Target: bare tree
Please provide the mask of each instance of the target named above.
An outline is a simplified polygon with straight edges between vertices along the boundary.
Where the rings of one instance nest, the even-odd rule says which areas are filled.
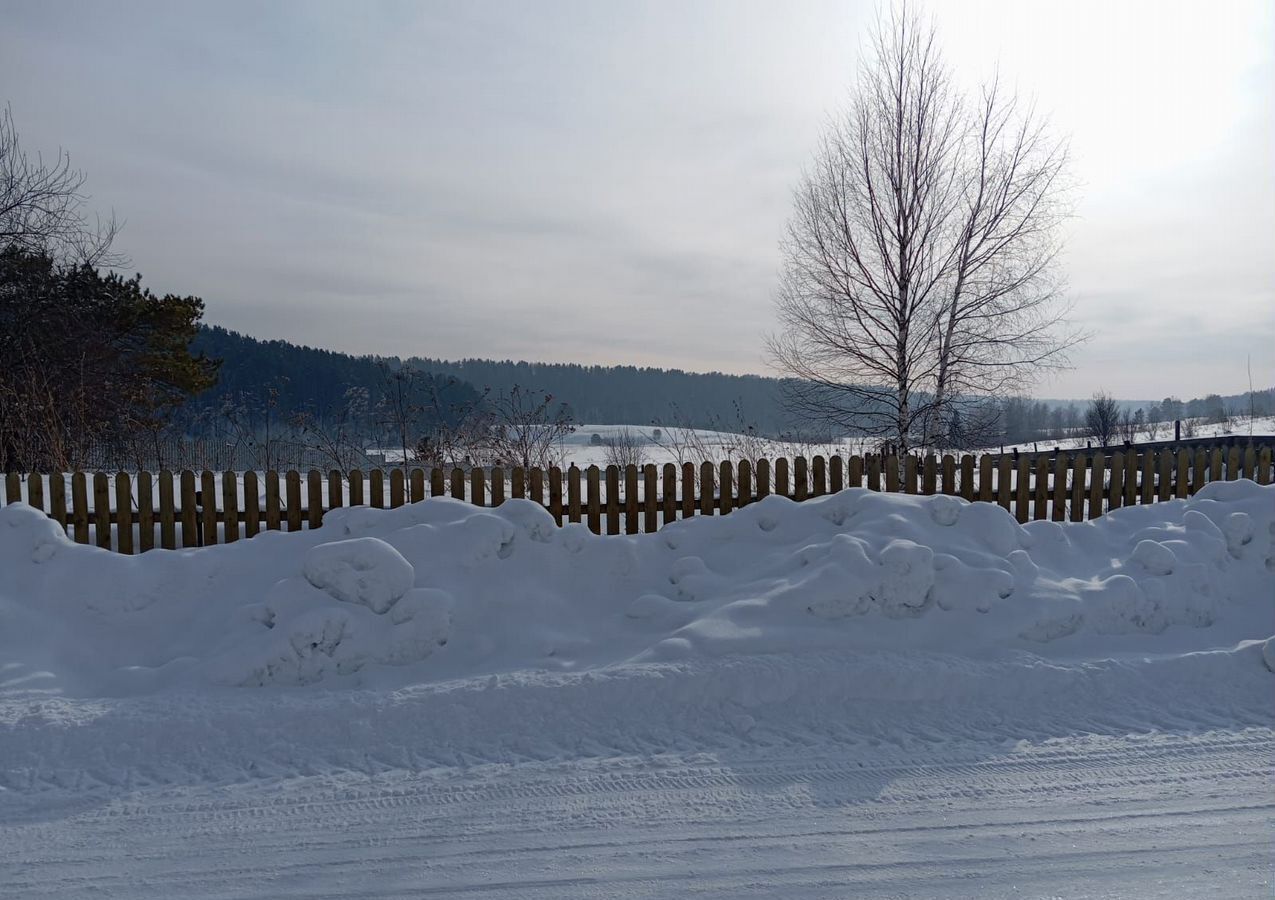
[[[611,437],[605,440],[606,451],[605,456],[606,464],[624,468],[630,465],[641,467],[646,461],[645,444],[640,435],[625,427]]]
[[[967,413],[979,398],[1015,389],[1043,366],[1058,365],[1077,336],[1058,333],[1065,313],[1054,272],[1057,226],[1066,212],[1063,178],[1067,161],[1066,144],[1050,137],[1044,121],[993,82],[972,105],[954,89],[932,28],[908,7],[896,7],[884,17],[873,36],[874,59],[863,65],[850,109],[831,124],[796,192],[794,210],[783,246],[785,264],[776,304],[782,332],[768,342],[772,363],[792,378],[786,386],[792,408],[807,419],[892,440],[900,451],[941,440],[956,412]]]
[[[1119,430],[1120,411],[1117,401],[1105,392],[1100,391],[1095,393],[1085,413],[1085,427],[1088,435],[1098,441],[1100,446],[1109,446]]]
[[[524,467],[547,467],[561,463],[563,452],[563,439],[575,430],[570,415],[559,405],[555,405],[553,395],[525,390],[515,384],[509,392],[488,400],[482,431],[482,443],[474,449],[485,451],[490,463]]]
[[[110,249],[120,227],[113,215],[104,220],[96,217],[90,224],[85,208],[88,197],[83,191],[85,174],[71,167],[69,154],[60,149],[50,161],[39,154],[32,157],[22,147],[10,107],[0,112],[0,247],[13,247],[30,252],[47,254],[63,262],[99,266],[120,265],[125,260]]]

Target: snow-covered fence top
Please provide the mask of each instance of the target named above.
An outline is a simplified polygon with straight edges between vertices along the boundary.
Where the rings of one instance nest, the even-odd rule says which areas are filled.
[[[1207,482],[1245,478],[1269,485],[1274,479],[1271,446],[1236,445],[1206,449],[1134,447],[1112,453],[1082,450],[1046,455],[919,456],[865,455],[765,460],[656,466],[483,469],[412,469],[290,472],[181,472],[6,474],[4,503],[25,502],[48,513],[78,542],[131,554],[156,548],[197,547],[251,537],[265,530],[295,530],[320,527],[326,511],[343,506],[395,507],[444,496],[479,506],[499,506],[509,497],[529,500],[547,508],[558,524],[584,523],[596,534],[653,532],[676,519],[726,514],[772,493],[799,501],[848,488],[957,496],[971,501],[996,502],[1024,522],[1032,520],[1082,521],[1119,507],[1191,496]]]

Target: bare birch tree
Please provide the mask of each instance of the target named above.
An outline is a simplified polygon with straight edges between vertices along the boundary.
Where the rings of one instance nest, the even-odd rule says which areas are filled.
[[[1066,313],[1055,268],[1059,224],[1066,213],[1066,143],[1050,137],[1046,122],[993,81],[973,104],[956,89],[938,46],[935,30],[912,8],[900,5],[884,15],[872,37],[872,58],[864,63],[849,110],[831,123],[798,187],[783,249],[784,269],[776,304],[782,331],[768,343],[773,363],[791,378],[786,387],[792,410],[804,418],[895,441],[900,451],[944,440],[954,418],[970,418],[973,402],[1017,389],[1043,367],[1061,364],[1078,335],[1062,333]]]
[[[121,265],[123,258],[110,249],[120,227],[114,216],[89,222],[85,207],[88,198],[83,191],[86,175],[70,166],[70,155],[60,149],[50,160],[38,154],[33,157],[23,148],[10,109],[0,110],[0,247],[12,247],[35,253],[45,253],[61,262],[97,266]]]

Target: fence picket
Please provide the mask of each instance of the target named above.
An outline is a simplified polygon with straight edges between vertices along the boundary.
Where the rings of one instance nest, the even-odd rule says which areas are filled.
[[[916,494],[918,491],[917,476],[917,457],[910,453],[905,457],[904,464],[904,490],[909,494]]]
[[[159,473],[159,504],[160,544],[162,548],[171,550],[176,549],[175,506],[174,499],[174,473],[167,469],[162,469]]]
[[[953,496],[957,495],[956,480],[956,465],[955,458],[950,454],[945,454],[942,459],[942,487],[941,492],[946,495]]]
[[[544,473],[540,467],[533,467],[530,472],[528,488],[529,492],[528,499],[544,507]]]
[[[280,476],[278,470],[268,470],[265,474],[265,521],[266,529],[272,531],[280,531],[282,523],[280,495]]]
[[[203,546],[210,546],[219,543],[217,507],[216,476],[212,471],[204,470],[200,476],[200,489],[198,497],[201,511],[201,529],[200,536]]]
[[[796,456],[793,463],[793,499],[797,501],[804,501],[809,497],[808,483],[808,465],[805,456]]]
[[[769,460],[763,457],[757,461],[756,470],[755,498],[760,499],[771,494],[770,464]]]
[[[332,509],[344,506],[344,479],[343,474],[338,470],[334,469],[329,471],[328,476],[328,495],[327,508]]]
[[[719,468],[719,506],[720,514],[725,515],[732,511],[734,507],[733,498],[733,486],[734,480],[732,463],[728,460],[723,460]]]
[[[858,455],[851,455],[847,469],[847,486],[851,488],[858,488],[862,487],[863,481],[863,458]]]
[[[586,471],[587,505],[588,527],[595,534],[601,534],[599,468],[595,465],[590,465]]]
[[[1086,454],[1082,452],[1077,452],[1072,455],[1071,462],[1071,500],[1070,519],[1074,522],[1084,521],[1085,485],[1085,480],[1087,464]]]
[[[1239,474],[1241,455],[1241,449],[1237,446],[1232,446],[1229,450],[1227,457],[1226,468],[1226,481],[1235,480]]]
[[[608,465],[605,470],[606,484],[606,517],[607,535],[620,534],[619,507],[619,468],[615,465]]]
[[[1151,450],[1146,450],[1141,456],[1142,481],[1140,503],[1145,504],[1153,502],[1155,495],[1155,453]]]
[[[402,469],[397,468],[390,471],[390,508],[398,508],[404,505],[406,501],[406,478]],[[311,527],[319,527],[313,523]],[[462,495],[463,493],[463,482],[462,484]],[[313,494],[313,483],[311,489]]]
[[[643,530],[647,533],[653,533],[659,529],[658,516],[659,512],[658,499],[658,475],[656,466],[648,463],[643,468],[643,497],[644,523]]]
[[[485,474],[483,468],[476,466],[470,470],[470,503],[478,507],[482,507],[486,505],[486,495]]]
[[[696,498],[695,493],[696,479],[694,463],[687,462],[682,465],[681,476],[681,515],[683,519],[689,519],[695,515],[696,507]]]
[[[503,467],[499,466],[492,467],[490,475],[490,494],[492,507],[499,507],[504,503],[505,497],[505,475]],[[422,481],[424,480],[422,472]]]
[[[563,502],[562,473],[559,466],[551,466],[548,473],[549,477],[549,504],[548,508],[557,525],[561,526],[563,522]]]
[[[714,511],[715,479],[713,463],[705,461],[700,468],[700,514],[704,516],[712,516]]]
[[[437,497],[445,496],[446,492],[446,475],[444,471],[441,467],[432,467],[430,473],[430,496]],[[520,470],[515,470],[515,474],[520,474]]]
[[[300,473],[296,470],[289,470],[285,475],[285,484],[286,498],[285,502],[287,526],[289,532],[299,531],[302,526],[302,499]],[[374,506],[383,507],[383,494],[381,494],[381,501],[376,503],[376,495],[374,495]],[[373,474],[379,474],[379,470]]]
[[[1258,484],[1265,485],[1271,483],[1272,473],[1272,451],[1270,447],[1263,447],[1259,453],[1257,477],[1256,480]]]
[[[116,473],[114,481],[115,485],[116,517],[117,526],[116,533],[116,548],[117,552],[128,555],[133,554],[132,505],[132,492],[129,474],[121,471]],[[110,527],[108,518],[107,531]]]
[[[737,506],[742,507],[751,503],[753,499],[752,476],[752,469],[750,461],[746,459],[739,462],[736,472],[737,490]],[[839,486],[833,490],[840,490]]]
[[[845,488],[844,474],[844,459],[838,454],[834,454],[829,461],[830,483],[830,492],[837,493],[841,491]]]
[[[996,498],[999,505],[1008,512],[1012,506],[1012,490],[1011,486],[1013,474],[1013,461],[1012,456],[1002,453],[997,464],[997,479]]]
[[[1185,499],[1189,494],[1189,479],[1192,454],[1190,448],[1178,448],[1176,455],[1176,471],[1175,498]]]
[[[463,501],[465,498],[465,478],[464,471],[458,467],[454,467],[450,474],[450,494],[451,498]]]
[[[145,552],[154,548],[154,498],[151,472],[140,470],[137,474],[137,491],[138,553]]]
[[[1105,477],[1105,459],[1102,450],[1094,450],[1090,472],[1088,518],[1093,519],[1103,516],[1103,496]]]
[[[1035,476],[1033,488],[1033,520],[1042,521],[1048,519],[1048,498],[1049,460],[1047,456],[1041,455],[1035,459]]]
[[[789,464],[786,457],[780,457],[775,460],[774,467],[774,476],[773,493],[778,496],[785,497],[790,497]]]
[[[1123,488],[1125,455],[1123,451],[1117,451],[1112,455],[1110,481],[1107,508],[1108,512],[1120,508],[1123,504]]]
[[[982,454],[979,460],[979,476],[978,499],[984,502],[991,502],[994,498],[994,467],[993,458],[987,454]]]
[[[1051,490],[1052,502],[1051,521],[1064,521],[1066,517],[1067,487],[1067,459],[1064,453],[1058,452],[1055,459],[1053,484]]]
[[[33,472],[28,475],[27,480],[27,504],[44,513],[43,492],[44,494],[43,485],[44,481],[43,476],[38,473]]]
[[[972,454],[963,454],[960,461],[961,473],[960,496],[964,499],[972,502],[975,498],[975,461]]]
[[[922,484],[922,492],[927,495],[935,495],[937,488],[937,464],[935,456],[931,453],[927,453],[924,459],[923,465]]]
[[[897,493],[900,489],[900,465],[898,457],[894,453],[884,457],[882,465],[884,469],[885,483],[885,491],[892,493]]]
[[[372,470],[369,474],[369,483],[370,505],[374,508],[384,508],[385,503],[384,484],[384,471],[378,468]]]
[[[1016,472],[1015,512],[1016,520],[1020,523],[1028,523],[1030,516],[1030,460],[1024,455],[1019,457]]]
[[[580,467],[573,462],[566,470],[566,519],[578,524],[580,520]]]
[[[811,464],[812,484],[812,496],[821,496],[827,493],[826,459],[821,455],[815,455],[812,460]]]
[[[638,470],[636,465],[629,464],[624,467],[624,521],[626,534],[639,534],[639,524]]]
[[[365,505],[364,483],[364,477],[361,470],[355,469],[348,472],[349,500],[350,506],[361,506]]]
[[[315,529],[321,527],[323,515],[323,504],[322,500],[323,488],[322,473],[316,469],[310,469],[307,475],[307,502],[306,511],[308,528]],[[400,470],[395,470],[391,475],[391,506],[401,505],[402,499],[402,479]],[[400,477],[395,480],[394,475]],[[396,484],[399,490],[395,491]]]
[[[65,474],[61,472],[54,472],[49,475],[49,488],[50,514],[61,528],[65,531],[68,521],[65,492],[66,488]]]
[[[229,543],[236,541],[239,537],[238,518],[238,475],[231,471],[224,471],[222,476],[223,513],[224,527],[224,542]]]
[[[72,515],[74,539],[78,544],[89,544],[89,510],[87,496],[87,485],[85,473],[76,471],[72,476]]]
[[[662,471],[662,503],[664,524],[668,524],[676,520],[677,512],[677,468],[672,462],[664,464]]]
[[[409,498],[411,503],[416,503],[423,502],[426,496],[425,489],[425,474],[423,470],[419,468],[411,469],[408,477],[409,489]]]
[[[260,498],[257,473],[253,471],[248,471],[243,474],[244,524],[245,537],[252,537],[260,532]]]

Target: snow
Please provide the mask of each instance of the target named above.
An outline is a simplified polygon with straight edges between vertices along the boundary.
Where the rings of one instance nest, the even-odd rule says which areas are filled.
[[[578,524],[558,528],[543,508],[523,500],[485,510],[445,498],[392,510],[336,509],[318,530],[267,534],[226,546],[126,556],[72,543],[49,519],[19,504],[0,509],[0,878],[8,896],[773,896],[1270,896],[1275,796],[1275,489],[1240,480],[1209,484],[1194,497],[1122,509],[1089,523],[1017,522],[1000,507],[941,496],[889,495],[854,489],[799,504],[774,496],[723,517],[689,519],[651,535],[596,536]]]

